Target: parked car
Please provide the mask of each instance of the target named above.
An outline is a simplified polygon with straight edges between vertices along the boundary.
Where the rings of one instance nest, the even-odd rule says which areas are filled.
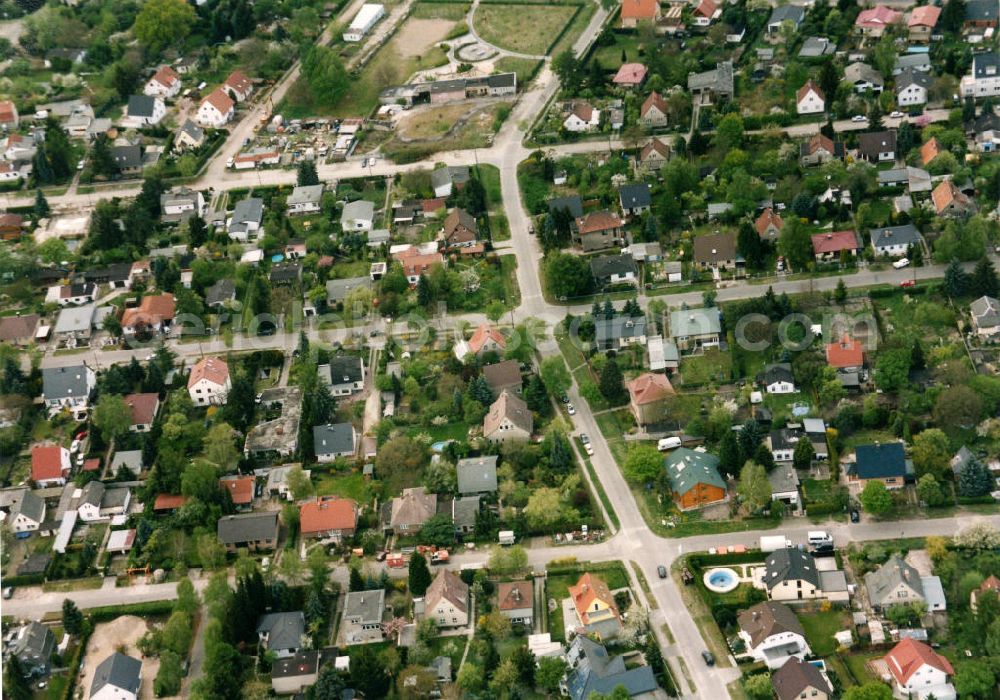
[[[8,600],[12,598],[14,591],[14,586],[8,586],[3,589],[3,598]]]
[[[667,577],[667,570],[664,565],[660,565],[657,567],[657,571],[659,578],[664,579]]]
[[[586,445],[590,443],[590,439],[588,435],[584,433],[580,434],[580,439],[583,444]]]
[[[576,410],[572,403],[567,403],[567,411],[570,416],[575,415],[576,411]]]
[[[851,122],[860,123],[868,122],[868,118],[864,115],[856,115],[851,118]]]
[[[860,512],[856,509],[850,509],[850,521],[853,523],[860,523]]]
[[[900,284],[900,286],[906,288],[915,286],[915,281],[911,279],[907,280],[903,280]]]
[[[901,269],[906,268],[909,264],[909,260],[906,258],[902,258],[892,263],[892,267],[895,269]]]
[[[904,115],[904,113],[900,111],[896,110],[892,111],[889,115],[890,118],[902,118]]]
[[[702,658],[707,666],[715,666],[715,658],[711,651],[703,650],[701,653]]]
[[[585,451],[589,457],[594,455],[594,450],[593,445],[589,443],[584,446]]]

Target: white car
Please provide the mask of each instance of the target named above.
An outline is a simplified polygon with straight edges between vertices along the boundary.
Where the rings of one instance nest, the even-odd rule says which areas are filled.
[[[904,115],[904,113],[900,111],[896,110],[897,111],[892,111],[889,115],[890,118],[902,118]]]
[[[905,268],[909,266],[909,261],[906,257],[896,261],[892,263],[893,268],[897,269],[901,269]]]
[[[851,118],[851,122],[861,123],[869,121],[865,115],[856,115]]]
[[[77,467],[81,467],[84,465],[85,459],[85,455],[82,451],[77,455],[76,459],[76,463]]]
[[[589,456],[593,456],[594,454],[594,449],[592,445],[593,444],[587,443],[584,447],[585,451]]]
[[[569,415],[575,415],[576,411],[576,410],[572,403],[568,403],[570,404],[567,404],[567,410]]]
[[[70,454],[74,454],[80,449],[81,441],[77,439],[74,439],[71,444],[70,449]]]

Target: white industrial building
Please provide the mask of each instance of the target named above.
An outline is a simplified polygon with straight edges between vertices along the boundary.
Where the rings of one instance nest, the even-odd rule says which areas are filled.
[[[363,38],[381,18],[385,17],[385,9],[382,4],[370,3],[366,3],[361,8],[343,35],[344,42],[360,42]]]

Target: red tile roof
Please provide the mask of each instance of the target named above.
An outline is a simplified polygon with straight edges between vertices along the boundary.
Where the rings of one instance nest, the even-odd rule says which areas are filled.
[[[496,327],[486,323],[479,325],[468,342],[469,347],[473,353],[479,353],[488,340],[492,340],[501,348],[505,348],[506,344],[506,339]]]
[[[701,0],[701,1],[694,11],[695,14],[707,18],[712,18],[717,10],[717,4],[712,0]]]
[[[576,219],[578,231],[582,235],[618,228],[622,227],[622,222],[619,216],[615,213],[607,211],[597,211]]]
[[[908,22],[909,27],[925,26],[932,28],[936,25],[942,11],[940,7],[928,5],[914,8]]]
[[[650,142],[644,146],[640,153],[640,161],[645,162],[654,151],[665,159],[669,158],[670,148],[657,138],[652,138]]]
[[[255,479],[251,476],[228,476],[220,479],[219,483],[222,488],[230,493],[232,501],[235,505],[245,505],[253,502]]]
[[[159,511],[174,510],[183,506],[187,501],[187,497],[177,494],[158,494],[154,502],[153,511]]]
[[[446,198],[434,198],[422,200],[421,204],[423,213],[433,213],[439,210],[445,206]]]
[[[330,496],[325,496],[301,505],[300,510],[300,530],[303,535],[326,532],[332,530],[352,530],[356,527],[358,510],[355,500]]]
[[[174,296],[168,292],[160,295],[144,297],[139,307],[125,310],[121,322],[122,328],[128,328],[143,324],[153,325],[165,321],[173,321],[176,306]]]
[[[224,86],[231,89],[240,94],[246,93],[252,86],[251,80],[240,70],[234,70],[225,81]]]
[[[768,230],[772,224],[780,232],[783,227],[783,221],[780,216],[772,208],[768,207],[761,214],[756,221],[755,225],[758,235],[762,237],[767,234]]]
[[[151,80],[156,82],[168,88],[172,87],[177,82],[180,80],[178,74],[169,66],[164,65],[152,76]]]
[[[857,237],[854,231],[850,230],[813,234],[811,237],[814,253],[817,254],[838,253],[842,250],[854,251],[859,248]]]
[[[11,123],[15,121],[17,117],[16,107],[12,101],[0,101],[0,123]]]
[[[645,78],[647,73],[647,69],[642,63],[626,63],[621,66],[617,72],[613,80],[615,84],[621,85],[636,86],[641,84]]]
[[[971,204],[969,198],[963,193],[950,180],[946,180],[939,183],[932,192],[932,200],[939,215],[953,203],[960,207],[967,207]]]
[[[621,8],[621,19],[651,20],[655,18],[658,10],[658,4],[657,0],[623,0]]]
[[[213,106],[219,113],[224,115],[234,108],[235,104],[231,98],[219,87],[205,98],[203,102],[207,102]]]
[[[35,482],[64,478],[68,475],[69,467],[64,467],[63,456],[66,449],[56,445],[46,445],[32,447],[32,464],[31,477]]]
[[[856,20],[855,25],[860,27],[869,28],[878,28],[899,22],[902,17],[901,13],[882,5],[879,5],[875,7],[861,11]]]
[[[831,343],[826,346],[826,357],[829,365],[835,368],[860,367],[863,363],[863,349],[861,343],[851,339],[846,333],[840,341]]]
[[[676,393],[666,375],[647,372],[628,382],[627,387],[632,403],[636,405],[645,405],[656,403]]]
[[[607,584],[601,578],[593,576],[589,573],[584,573],[580,578],[575,586],[570,586],[568,590],[581,620],[584,624],[588,624],[588,612],[591,608],[594,601],[600,601],[608,605],[616,617],[621,617]]]
[[[934,137],[933,137],[920,147],[921,163],[926,166],[938,156],[942,151],[940,142]]]
[[[645,116],[650,109],[655,106],[662,114],[666,115],[668,112],[668,105],[665,99],[660,94],[653,90],[642,105],[640,111],[640,116]]]
[[[98,471],[100,468],[100,458],[85,459],[82,469],[85,472]]]
[[[154,393],[140,393],[125,396],[124,400],[131,410],[131,425],[150,424],[153,422],[159,402],[158,394]]]
[[[220,358],[214,357],[206,357],[198,361],[193,367],[190,373],[188,381],[188,388],[192,387],[203,378],[210,382],[220,386],[224,386],[229,376],[228,364]]]
[[[930,646],[910,638],[905,638],[896,645],[884,658],[890,672],[900,685],[906,685],[910,679],[920,668],[926,664],[949,675],[953,675],[954,671],[949,661],[935,652]]]
[[[810,78],[796,93],[796,101],[799,102],[808,95],[809,92],[814,92],[821,100],[825,100],[825,95],[818,85]]]

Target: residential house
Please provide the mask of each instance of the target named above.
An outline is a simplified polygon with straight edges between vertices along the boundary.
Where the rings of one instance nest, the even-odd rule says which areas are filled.
[[[895,91],[897,103],[900,107],[906,107],[926,104],[928,97],[928,91],[931,85],[932,79],[928,73],[911,69],[907,69],[900,73],[895,79]]]
[[[138,307],[125,309],[121,321],[122,330],[126,338],[148,335],[154,335],[168,332],[175,315],[176,304],[174,296],[168,293],[144,297]]]
[[[503,616],[509,619],[512,623],[519,624],[529,627],[533,624],[534,616],[534,587],[531,581],[513,581],[511,582],[501,582],[497,584],[497,608]]]
[[[805,18],[806,8],[800,5],[785,4],[775,7],[772,11],[768,19],[766,29],[770,39],[777,40],[781,38],[781,29],[787,23],[797,32]]]
[[[978,601],[980,597],[988,593],[991,593],[996,596],[1000,596],[1000,578],[991,574],[982,583],[978,588],[970,592],[970,608],[973,613],[977,612]]]
[[[48,303],[53,303],[63,307],[70,306],[74,306],[94,302],[97,295],[97,286],[89,282],[83,282],[83,283],[60,285],[53,286],[48,288],[45,301]]]
[[[83,488],[77,508],[80,519],[85,522],[91,522],[107,520],[113,516],[127,514],[131,500],[131,490],[126,487],[119,487],[107,488],[103,482],[95,480],[90,482]]]
[[[56,646],[54,634],[48,626],[33,620],[15,630],[8,640],[9,653],[20,661],[23,671],[32,676],[47,676],[51,670],[50,661]]]
[[[228,492],[232,503],[239,510],[246,510],[250,508],[255,494],[255,478],[252,476],[244,476],[235,475],[231,476],[224,476],[219,479],[219,485],[222,490]]]
[[[662,248],[659,242],[634,242],[624,249],[627,254],[631,255],[634,261],[639,262],[660,262],[663,258]],[[672,271],[673,265],[668,262],[663,265],[664,270],[668,275],[668,281],[679,281],[679,279],[669,279],[669,275]],[[679,266],[681,265],[678,261],[675,265]]]
[[[655,372],[662,371],[671,371],[676,370],[679,366],[679,352],[675,343],[669,341],[665,341],[661,335],[656,335],[648,337],[647,344],[650,370]]]
[[[230,553],[236,553],[239,549],[244,548],[254,552],[262,550],[272,550],[276,548],[279,532],[278,511],[267,511],[262,512],[227,515],[219,518],[217,525],[217,537]]]
[[[166,106],[160,97],[145,95],[131,95],[126,106],[126,113],[122,120],[124,125],[138,128],[154,126],[160,123],[166,114]]]
[[[799,58],[820,58],[824,56],[833,55],[836,51],[836,43],[825,37],[811,36],[805,39],[798,53]]]
[[[745,260],[737,253],[736,239],[733,234],[708,234],[695,237],[693,241],[693,263],[704,272],[710,270],[720,275],[728,271],[740,274],[745,265]]]
[[[330,363],[318,366],[319,381],[329,388],[331,394],[335,396],[349,396],[364,390],[364,382],[365,370],[363,357],[355,355],[339,355],[330,358]]]
[[[303,267],[301,263],[297,262],[283,262],[273,264],[268,275],[268,279],[272,286],[281,286],[294,285],[301,281]]]
[[[205,199],[201,191],[195,190],[182,186],[164,193],[160,196],[161,218],[165,223],[175,223],[186,220],[194,216],[200,217],[204,215],[206,207]]]
[[[0,125],[5,129],[16,129],[19,125],[19,116],[17,108],[13,101],[8,100],[0,101]]]
[[[71,468],[71,460],[69,450],[58,445],[37,445],[32,447],[31,456],[31,479],[37,487],[42,488],[53,486],[61,486],[65,484],[70,474]]]
[[[456,465],[457,481],[457,490],[460,495],[479,495],[497,493],[497,467],[498,459],[497,455],[459,459]]]
[[[913,9],[907,22],[909,34],[909,41],[917,43],[928,43],[935,27],[941,14],[941,7],[933,5],[926,5],[913,8]]]
[[[357,446],[357,434],[352,423],[339,423],[313,426],[314,451],[318,462],[323,463],[328,463],[340,458],[351,458],[356,454]]]
[[[945,150],[938,139],[933,137],[920,146],[920,160],[922,165],[926,167]]]
[[[93,326],[96,310],[95,304],[87,304],[79,307],[63,309],[59,314],[54,327],[53,332],[57,339],[65,339],[72,348],[74,340],[89,340],[94,329]]]
[[[618,350],[634,344],[644,344],[648,341],[646,335],[647,325],[646,318],[642,316],[631,316],[619,314],[609,318],[603,318],[595,319],[595,342],[598,349],[605,350],[614,349]]]
[[[433,265],[438,264],[443,265],[447,263],[440,252],[422,252],[421,248],[412,246],[400,252],[393,254],[393,258],[401,264],[410,286],[416,286],[421,276],[430,270]]]
[[[609,697],[619,688],[623,688],[630,698],[656,698],[661,692],[652,669],[649,665],[627,666],[624,655],[611,656],[604,646],[584,636],[576,636],[566,655],[566,659],[568,667],[566,675],[560,686],[561,692],[572,700],[586,700],[594,696]]]
[[[652,138],[640,151],[638,161],[640,171],[647,174],[658,172],[666,163],[669,158],[670,150],[668,146],[657,138]]]
[[[638,27],[641,22],[655,23],[660,18],[660,10],[658,0],[623,0],[620,11],[621,25],[624,28],[628,28],[633,29]]]
[[[664,128],[669,124],[669,107],[667,102],[657,91],[652,91],[643,103],[640,109],[639,121],[646,129]]]
[[[205,132],[200,126],[190,119],[186,119],[184,123],[178,130],[175,136],[173,146],[175,151],[183,151],[189,149],[199,149],[205,142]]]
[[[525,402],[514,394],[508,391],[503,391],[497,399],[490,407],[484,419],[483,430],[484,439],[493,442],[528,441],[533,433],[533,417]]]
[[[789,657],[778,669],[771,674],[772,689],[779,700],[830,700],[833,696],[834,691],[828,680],[815,664],[801,660],[797,657]]]
[[[258,639],[264,649],[272,653],[277,659],[287,658],[293,656],[303,647],[307,645],[306,629],[304,615],[301,611],[269,613],[261,616],[258,621],[257,629]]]
[[[263,219],[264,201],[259,197],[250,197],[237,202],[234,208],[232,217],[226,223],[229,238],[241,242],[245,242],[256,239],[262,225]]]
[[[784,394],[796,392],[791,363],[777,363],[765,366],[764,372],[757,379],[765,388],[766,393],[771,394]]]
[[[854,62],[845,67],[843,80],[852,86],[855,91],[860,94],[867,92],[881,92],[884,87],[884,80],[881,74],[875,69],[868,64],[861,62]]]
[[[981,114],[966,126],[967,133],[974,141],[976,151],[986,153],[992,153],[1000,149],[1000,117],[989,111]]]
[[[19,491],[10,509],[7,521],[10,530],[16,534],[37,531],[41,525],[45,521],[46,509],[45,501],[28,488]]]
[[[894,696],[910,698],[912,700],[928,700],[932,697],[936,700],[953,700],[958,696],[954,687],[948,680],[955,673],[950,662],[926,644],[909,638],[903,638],[884,658],[884,662],[892,676]]]
[[[364,200],[356,200],[356,201],[345,204],[343,208],[340,222],[344,231],[369,231],[373,228],[374,214],[374,203]]]
[[[232,119],[235,113],[235,102],[221,88],[217,88],[202,101],[195,116],[195,120],[201,127],[221,128]]]
[[[719,102],[732,100],[734,93],[733,66],[732,61],[722,61],[714,69],[698,73],[689,73],[687,83],[688,91],[703,104],[711,104]]]
[[[675,392],[668,378],[663,374],[646,372],[627,382],[626,386],[630,397],[630,407],[638,425],[643,426],[663,421],[667,417],[670,408],[669,401]]]
[[[89,695],[90,700],[137,700],[140,694],[142,661],[116,651],[101,662],[95,669]]]
[[[336,658],[337,649],[329,649],[300,651],[291,657],[275,660],[272,665],[270,674],[272,689],[276,695],[300,695],[317,682],[321,667],[336,663]]]
[[[1000,336],[1000,300],[985,295],[970,303],[970,313],[972,326],[977,336],[983,340],[994,339]]]
[[[621,87],[630,89],[640,87],[643,83],[646,77],[648,70],[642,63],[626,63],[621,66],[612,80],[613,84]]]
[[[770,431],[769,435],[766,439],[766,443],[772,455],[774,462],[779,463],[793,462],[795,448],[799,441],[803,436],[799,429],[787,427]]]
[[[143,89],[144,95],[151,97],[157,97],[163,99],[169,99],[175,97],[180,91],[182,84],[179,76],[169,65],[162,65],[145,84]]]
[[[794,511],[798,511],[800,503],[799,492],[800,481],[796,470],[792,464],[786,463],[776,465],[767,475],[771,490],[771,501],[784,503]]]
[[[714,0],[699,0],[693,10],[693,25],[697,27],[706,27],[710,26],[712,22],[720,17],[722,10]]]
[[[120,145],[112,147],[111,152],[112,158],[118,173],[125,177],[134,177],[140,175],[142,171],[143,165],[142,147],[138,145]]]
[[[361,277],[327,280],[326,285],[327,305],[334,308],[344,303],[348,295],[354,290],[360,288],[371,290],[372,286],[372,279],[368,276]]]
[[[78,418],[86,413],[89,406],[89,398],[91,393],[96,387],[96,375],[86,364],[42,369],[42,396],[50,413],[67,408]]]
[[[475,246],[478,239],[478,225],[476,219],[462,208],[455,208],[449,213],[444,222],[443,229],[444,247],[448,250],[463,249]]]
[[[500,355],[504,353],[507,343],[506,339],[498,328],[488,323],[481,323],[468,341],[460,341],[456,344],[455,353],[459,360],[463,360],[467,354],[472,354],[480,358],[489,353]]]
[[[796,93],[796,108],[798,114],[818,114],[825,112],[825,95],[818,85],[810,78]]]
[[[974,54],[970,74],[962,77],[960,84],[960,90],[962,98],[969,97],[978,99],[1000,95],[1000,55],[992,52]]]
[[[587,635],[594,634],[603,639],[611,639],[617,637],[622,630],[621,615],[610,590],[604,580],[588,572],[583,574],[575,585],[569,587],[568,591],[576,613],[577,622]]]
[[[770,669],[780,668],[790,658],[802,659],[812,653],[811,649],[806,639],[804,629],[793,611],[785,604],[773,601],[764,601],[740,612],[738,616],[739,636],[745,643],[747,652],[758,662],[762,662]]]
[[[9,213],[2,213],[0,216],[0,240],[11,241],[19,240],[25,232],[25,220],[23,216],[19,214]]]
[[[942,180],[934,189],[931,196],[937,215],[944,217],[963,218],[975,214],[977,210],[975,201],[963,192],[950,180]]]
[[[989,0],[969,0],[965,4],[965,15],[964,28],[974,34],[976,30],[992,28],[995,29],[998,27],[998,13],[1000,13],[1000,7]]]
[[[765,561],[764,583],[770,600],[782,601],[812,599],[822,597],[822,590],[820,586],[820,577],[811,555],[801,549],[790,547],[776,550],[768,555]]]
[[[446,198],[451,196],[455,190],[460,189],[470,180],[470,172],[468,166],[445,166],[434,170],[431,175],[432,187],[437,198]],[[430,213],[425,208],[424,213]]]
[[[304,503],[300,507],[300,531],[304,537],[311,538],[329,539],[339,543],[345,538],[350,538],[355,534],[358,517],[358,505],[354,500],[335,496],[319,496],[314,500]]]
[[[477,517],[480,511],[480,496],[462,497],[452,498],[450,511],[455,528],[455,533],[458,538],[474,532],[476,524]]]
[[[157,393],[149,393],[129,394],[124,397],[125,404],[130,408],[130,422],[129,429],[133,432],[150,432],[159,407],[159,397]]]
[[[872,246],[876,255],[899,258],[909,254],[911,247],[921,246],[923,240],[920,233],[912,223],[903,225],[869,230]]]
[[[575,221],[574,242],[582,247],[584,252],[592,252],[627,245],[622,220],[617,214],[604,210],[579,216]]]
[[[614,285],[626,284],[637,285],[638,268],[633,257],[627,253],[623,255],[607,255],[597,256],[590,259],[591,274],[594,278],[598,288],[603,288]]]
[[[709,453],[682,447],[676,449],[664,459],[664,468],[670,485],[671,497],[682,512],[728,501],[727,484],[718,471],[719,459]]]
[[[883,611],[895,605],[925,602],[925,598],[920,573],[899,555],[894,553],[881,567],[864,575],[864,581],[869,601],[872,606]]]
[[[568,103],[564,108],[566,115],[563,121],[563,128],[567,131],[574,133],[594,131],[600,126],[601,111],[585,100],[577,100]]]
[[[717,306],[708,308],[682,309],[671,312],[669,319],[669,327],[670,335],[680,351],[695,351],[706,348],[719,346],[722,331],[721,324],[721,314]]]
[[[844,156],[843,143],[834,141],[822,134],[817,133],[800,145],[800,162],[803,167],[808,167],[823,164],[834,159],[841,160]]]
[[[858,153],[859,157],[871,163],[891,162],[895,160],[896,130],[884,130],[882,131],[862,133],[858,137]]]
[[[827,430],[825,422],[822,418],[805,418],[802,422],[804,430],[813,447],[815,460],[826,460],[829,456],[829,448],[827,438]]]
[[[928,52],[919,52],[915,53],[908,53],[898,56],[895,66],[893,69],[893,75],[897,76],[908,70],[930,73],[932,69],[932,63]]]
[[[208,308],[218,310],[235,300],[236,290],[235,281],[224,277],[205,290],[205,303]]]
[[[400,536],[413,534],[419,531],[423,524],[436,513],[437,503],[437,495],[429,492],[423,487],[404,489],[401,496],[392,499],[389,504],[389,511],[388,528]]]
[[[189,376],[187,386],[189,395],[196,406],[221,405],[225,403],[226,397],[231,387],[231,377],[226,362],[220,358],[214,357],[204,357],[193,366]]]
[[[902,21],[902,13],[891,9],[883,5],[876,5],[875,7],[863,10],[859,13],[855,22],[855,27],[866,37],[879,38],[889,27]]]
[[[861,342],[852,338],[847,333],[840,340],[832,342],[826,345],[825,351],[827,364],[837,370],[860,370],[864,365],[864,350]]]
[[[847,480],[857,483],[862,488],[870,481],[877,480],[883,482],[888,489],[901,489],[907,481],[912,481],[914,472],[912,462],[906,458],[903,441],[860,445],[855,448],[855,461],[847,465]]]
[[[289,501],[293,501],[294,497],[288,482],[289,473],[294,469],[302,469],[300,464],[294,463],[263,470],[266,474],[267,481],[265,487],[265,492],[272,496],[276,495],[280,498]],[[311,470],[305,469],[301,471],[307,479],[311,477]]]
[[[324,188],[322,184],[315,185],[296,186],[288,197],[286,203],[289,215],[308,214],[316,213],[320,211],[320,205]]]
[[[811,239],[815,260],[819,263],[839,260],[844,255],[859,255],[861,251],[861,245],[855,232],[849,230],[812,234]]]
[[[252,81],[240,70],[234,70],[228,77],[223,85],[223,89],[229,94],[238,102],[242,102],[247,100],[253,91]]]
[[[519,363],[515,360],[507,360],[501,362],[485,365],[482,369],[482,374],[496,397],[505,390],[521,396],[523,381]]]
[[[755,222],[755,228],[761,240],[773,241],[777,240],[783,227],[783,219],[770,207],[766,207]]]
[[[640,215],[645,212],[649,211],[652,203],[649,185],[645,183],[633,183],[620,188],[619,192],[620,204],[623,214],[626,219]]]
[[[376,590],[354,591],[347,593],[344,599],[344,606],[340,636],[349,644],[381,642],[383,638],[382,624],[386,609],[385,600],[385,591],[382,587]]]
[[[437,628],[467,627],[469,620],[470,607],[469,592],[469,587],[456,573],[446,570],[439,570],[426,592],[424,598],[424,618],[433,620]]]
[[[0,318],[0,342],[7,343],[18,346],[26,346],[34,340],[40,317],[36,314],[25,314],[4,317]]]

